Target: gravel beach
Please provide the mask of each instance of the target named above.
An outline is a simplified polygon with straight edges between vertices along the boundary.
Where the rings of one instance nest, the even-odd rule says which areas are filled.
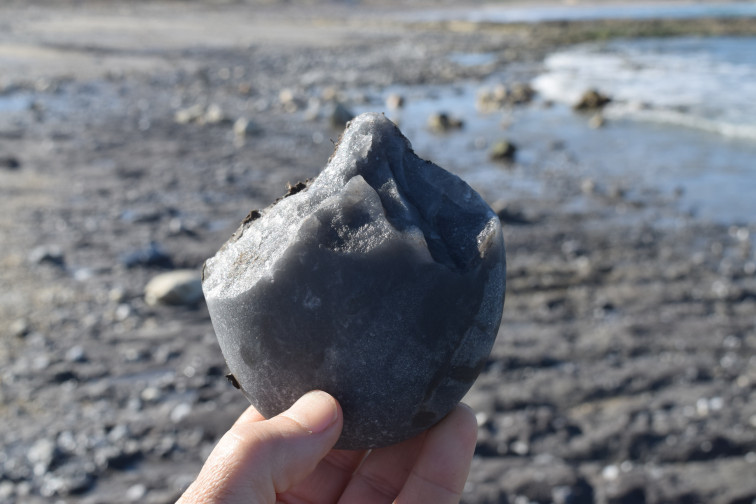
[[[193,479],[217,440],[249,403],[231,384],[198,285],[200,268],[251,210],[266,207],[299,181],[314,177],[326,163],[350,110],[390,111],[402,97],[387,105],[379,94],[388,86],[452,85],[516,68],[513,80],[526,78],[558,43],[595,38],[597,22],[476,28],[468,23],[398,23],[391,1],[369,2],[359,9],[310,1],[303,8],[275,2],[137,2],[126,4],[85,0],[81,2],[6,2],[0,9],[0,439],[0,503],[172,503]],[[499,167],[504,176],[533,179],[542,190],[503,197],[480,190],[501,217],[507,251],[507,298],[500,332],[489,362],[465,401],[478,412],[478,447],[462,502],[587,504],[690,503],[752,504],[756,499],[756,223],[711,223],[681,210],[675,198],[652,187],[625,187],[620,180],[580,177],[580,155],[557,143],[540,154],[540,168],[524,170],[513,153]],[[603,23],[623,35],[665,32],[743,33],[754,28],[738,20],[688,23]],[[447,57],[451,52],[494,55],[479,64],[461,63]],[[466,160],[433,160],[464,177]],[[437,134],[439,143],[466,132],[465,126]]]

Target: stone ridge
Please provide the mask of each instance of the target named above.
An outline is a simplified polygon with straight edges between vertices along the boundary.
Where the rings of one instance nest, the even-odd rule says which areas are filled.
[[[364,218],[379,210],[383,215],[372,215],[372,222],[383,219],[400,234],[419,245],[423,242],[433,260],[455,271],[465,271],[480,260],[479,244],[491,242],[482,236],[498,218],[476,192],[460,179],[432,163],[416,156],[410,143],[393,123],[381,114],[365,113],[350,122],[326,168],[309,186],[299,188],[295,193],[280,199],[261,213],[267,218],[247,219],[224,248],[231,249],[208,260],[205,272],[205,291],[222,288],[226,295],[238,295],[238,290],[226,284],[246,284],[270,273],[286,243],[296,239],[309,216],[315,215],[329,224],[338,237],[339,245],[326,235],[321,237],[343,253],[365,250],[394,235],[385,228],[372,230],[375,234],[365,237]],[[333,216],[338,211],[337,194],[351,200],[352,208],[362,208],[346,222],[344,215]],[[347,187],[362,194],[361,201],[345,194]],[[358,177],[370,187],[358,189],[353,180]],[[374,191],[380,201],[368,197],[365,189]],[[378,208],[366,208],[368,201],[377,204]],[[357,236],[363,236],[363,242],[357,242]],[[224,271],[221,275],[212,275],[216,271]]]

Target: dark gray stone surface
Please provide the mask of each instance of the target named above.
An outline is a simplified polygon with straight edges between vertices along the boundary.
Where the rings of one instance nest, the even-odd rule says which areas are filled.
[[[427,429],[446,415],[466,393],[485,364],[500,324],[505,288],[505,254],[499,218],[475,191],[456,176],[415,155],[409,143],[394,124],[381,114],[363,114],[351,122],[324,171],[308,187],[299,186],[262,213],[253,213],[205,267],[203,286],[212,321],[226,361],[250,401],[267,417],[287,409],[301,394],[316,388],[331,392],[343,405],[345,426],[337,447],[355,449],[383,446],[399,442]]]

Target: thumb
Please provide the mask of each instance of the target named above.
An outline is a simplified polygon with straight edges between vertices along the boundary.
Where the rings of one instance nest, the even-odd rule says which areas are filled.
[[[251,406],[221,439],[207,460],[197,479],[180,499],[179,503],[234,504],[238,502],[275,502],[276,494],[286,491],[307,477],[338,440],[343,424],[341,408],[333,397],[323,391],[312,391],[303,396],[287,410],[267,421]]]

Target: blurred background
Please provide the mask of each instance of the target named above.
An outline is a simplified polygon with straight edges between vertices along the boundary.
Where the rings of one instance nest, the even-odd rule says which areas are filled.
[[[314,177],[325,164],[347,120],[363,111],[383,112],[398,124],[420,155],[461,176],[489,202],[502,221],[507,246],[508,284],[502,327],[488,363],[465,400],[477,411],[480,441],[462,502],[524,504],[755,503],[756,491],[756,2],[589,2],[275,1],[199,1],[11,0],[0,7],[0,503],[173,503],[194,477],[217,440],[248,403],[225,379],[226,369],[202,297],[199,274],[203,261],[217,250],[251,210],[265,208],[296,182]]]

